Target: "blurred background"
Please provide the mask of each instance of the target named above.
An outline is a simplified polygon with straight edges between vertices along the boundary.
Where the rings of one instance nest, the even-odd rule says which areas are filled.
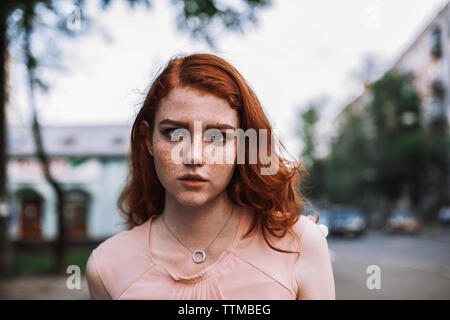
[[[93,248],[107,238],[125,229],[116,206],[117,198],[125,183],[131,125],[153,79],[170,57],[180,53],[209,52],[223,57],[239,70],[256,93],[277,134],[291,155],[301,160],[310,174],[296,185],[308,201],[304,214],[319,213],[320,221],[329,228],[328,242],[335,278],[337,299],[450,299],[450,135],[450,6],[447,0],[412,1],[362,0],[333,1],[226,0],[91,0],[13,0],[0,3],[0,299],[88,299],[89,294],[84,275],[86,261]],[[71,276],[78,275],[68,266],[78,266],[81,276],[80,288],[68,285]]]

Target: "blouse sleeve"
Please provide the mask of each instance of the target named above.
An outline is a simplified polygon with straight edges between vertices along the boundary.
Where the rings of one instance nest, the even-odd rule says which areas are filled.
[[[333,273],[326,235],[324,233],[318,225],[311,221],[307,221],[303,233],[300,244],[300,256],[295,265],[295,273],[298,286],[298,290],[297,299],[307,300],[318,299],[318,300],[335,299],[335,286]]]
[[[106,289],[102,280],[99,274],[95,256],[95,249],[89,257],[86,266],[86,278],[88,285],[89,291],[92,299],[111,299],[110,295]]]

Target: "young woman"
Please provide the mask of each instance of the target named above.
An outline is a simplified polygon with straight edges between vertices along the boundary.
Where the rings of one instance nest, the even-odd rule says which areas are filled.
[[[131,134],[130,167],[129,181],[118,200],[118,205],[130,228],[106,240],[93,250],[85,269],[92,299],[335,299],[335,286],[326,237],[319,226],[301,213],[305,202],[300,193],[296,192],[292,180],[302,177],[306,173],[300,163],[286,160],[276,148],[275,136],[256,96],[239,72],[226,61],[210,53],[173,57],[153,83],[135,120]]]

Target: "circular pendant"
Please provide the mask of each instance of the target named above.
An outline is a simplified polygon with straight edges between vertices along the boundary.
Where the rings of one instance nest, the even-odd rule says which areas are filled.
[[[195,263],[199,263],[203,262],[206,258],[206,253],[202,250],[195,250],[192,254],[192,258]],[[199,253],[201,254],[201,258],[199,259],[196,258],[196,254]]]

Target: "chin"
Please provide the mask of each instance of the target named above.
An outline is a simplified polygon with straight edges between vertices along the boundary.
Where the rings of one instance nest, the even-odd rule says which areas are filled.
[[[202,205],[207,202],[209,198],[206,194],[202,194],[197,192],[182,192],[175,195],[175,197],[176,201],[185,206],[198,206]]]

